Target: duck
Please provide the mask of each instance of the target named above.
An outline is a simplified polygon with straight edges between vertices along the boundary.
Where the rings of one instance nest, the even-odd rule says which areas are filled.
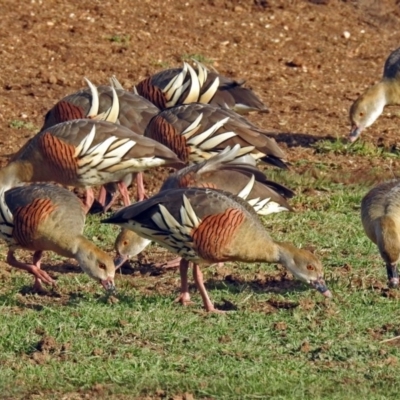
[[[220,153],[201,163],[188,166],[170,175],[161,186],[160,192],[165,190],[189,187],[205,187],[223,190],[237,195],[247,201],[259,215],[263,215],[294,210],[287,201],[296,194],[290,189],[273,181],[267,180],[266,175],[256,167],[254,163],[244,162],[242,157],[237,158],[241,147],[237,144],[233,148],[229,146]],[[136,233],[123,228],[115,241],[115,247],[117,254],[115,261],[116,266],[120,266],[132,256],[136,256],[150,243]],[[154,264],[165,269],[179,267],[180,257],[167,262]]]
[[[209,70],[199,61],[193,60],[197,67],[195,71],[187,62],[184,62],[182,68],[172,68],[161,71],[139,82],[134,88],[134,92],[146,98],[161,109],[163,109],[181,104],[187,104],[195,102],[207,104],[212,104],[224,108],[230,109],[240,114],[246,114],[252,112],[269,112],[266,106],[251,89],[244,87],[245,80],[238,81]]]
[[[89,79],[85,78],[88,88],[80,90],[65,97],[58,102],[46,113],[41,131],[45,130],[59,123],[77,119],[90,118],[88,119],[104,120],[116,123],[126,127],[139,135],[143,135],[145,129],[151,118],[157,114],[160,110],[150,102],[144,98],[131,92],[126,91],[119,87],[101,85],[96,87]],[[105,213],[113,205],[116,200],[119,188],[116,182],[111,182],[101,186],[98,199]],[[142,200],[145,196],[145,191],[143,181],[143,174],[139,172],[136,176],[137,190],[137,197],[138,201]],[[120,182],[122,189],[121,195],[126,206],[127,187],[132,183],[133,177],[129,174]],[[112,196],[109,202],[106,201],[108,195]]]
[[[355,142],[359,137],[363,130],[371,126],[383,112],[385,106],[396,105],[400,105],[400,48],[396,48],[389,56],[385,62],[384,66],[383,75],[380,81],[376,84],[370,87],[363,93],[359,96],[351,106],[349,115],[350,117],[351,129],[349,137],[349,142]]]
[[[122,228],[117,236],[114,244],[114,248],[116,252],[116,256],[114,260],[115,266],[116,269],[120,268],[131,256],[135,256],[142,252],[151,242],[151,240],[147,239],[128,229]]]
[[[255,262],[280,263],[285,267],[297,278],[304,281],[327,297],[332,296],[323,279],[323,268],[317,257],[307,250],[295,247],[292,243],[279,242],[272,239],[251,206],[239,197],[230,193],[208,188],[185,188],[165,190],[147,200],[123,208],[101,222],[110,223],[132,230],[141,236],[157,243],[182,257],[180,265],[181,287],[177,301],[187,305],[190,301],[187,272],[191,262],[193,266],[193,278],[202,298],[204,309],[208,312],[218,312],[209,297],[204,285],[201,267],[220,262],[235,261],[251,263]]]
[[[94,200],[92,187],[116,181],[122,194],[125,188],[121,182],[126,175],[132,173],[163,165],[177,167],[181,167],[182,163],[176,155],[170,149],[151,139],[141,136],[122,126],[106,121],[101,121],[86,119],[79,119],[61,123],[38,133],[26,143],[0,172],[0,187],[7,189],[17,185],[21,182],[56,182],[63,185],[86,188],[85,209],[89,210]],[[125,191],[124,204],[130,204],[129,194]]]
[[[246,200],[255,210],[260,215],[267,215],[283,211],[294,211],[287,201],[295,195],[294,191],[276,182],[268,180],[265,174],[256,167],[254,160],[249,162],[245,157],[246,163],[240,156],[240,145],[237,144],[231,148],[229,145],[223,150],[210,158],[200,163],[191,165],[177,171],[169,176],[161,186],[160,191],[177,188],[194,187],[206,187],[223,190],[237,195]]]
[[[279,147],[274,138],[267,136],[267,132],[259,128],[235,112],[208,104],[194,103],[172,107],[164,110],[151,119],[145,131],[144,136],[149,137],[163,144],[173,150],[184,163],[199,163],[209,158],[213,155],[221,151],[227,146],[233,146],[240,143],[242,153],[250,153],[253,158],[283,169],[288,169],[285,152]]]
[[[114,281],[115,267],[113,260],[109,255],[83,236],[85,220],[85,214],[80,201],[74,194],[66,189],[53,184],[45,183],[34,183],[5,190],[1,187],[0,194],[0,237],[8,246],[6,262],[11,266],[24,270],[33,275],[35,279],[33,289],[39,292],[45,291],[41,283],[55,286],[57,282],[41,269],[41,259],[44,251],[52,251],[64,257],[75,258],[84,272],[97,281],[107,290],[111,291],[115,289]],[[19,248],[33,252],[32,263],[25,263],[18,260],[15,255]]]
[[[399,287],[399,276],[397,267],[400,257],[400,179],[394,179],[377,185],[370,190],[363,198],[361,204],[361,218],[363,227],[367,237],[377,246],[380,254],[385,264],[388,278],[388,283],[390,287]]]
[[[47,111],[41,131],[45,130],[59,123],[75,119],[93,118],[106,120],[117,123],[126,127],[136,133],[143,135],[145,129],[152,117],[158,114],[160,110],[152,103],[144,98],[132,92],[117,88],[111,85],[94,85],[89,79],[85,78],[88,87],[68,95],[61,99]]]

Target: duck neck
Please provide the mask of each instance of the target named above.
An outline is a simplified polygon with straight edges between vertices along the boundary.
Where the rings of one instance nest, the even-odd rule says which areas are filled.
[[[400,83],[393,79],[389,80],[383,80],[375,86],[379,86],[377,90],[381,90],[381,96],[384,96],[386,105],[400,105]]]
[[[293,244],[284,242],[277,242],[276,244],[278,248],[278,258],[277,262],[281,264],[291,272],[294,273],[295,269],[294,260],[294,255],[297,250],[298,250]]]
[[[375,228],[375,232],[377,240],[377,244],[383,259],[387,262],[392,263],[397,262],[399,258],[400,254],[400,241],[398,225],[394,219],[389,216],[382,216]]]

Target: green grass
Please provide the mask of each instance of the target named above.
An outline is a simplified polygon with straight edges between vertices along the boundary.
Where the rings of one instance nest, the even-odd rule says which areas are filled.
[[[9,123],[9,127],[13,128],[14,129],[25,129],[33,131],[37,131],[38,129],[33,123],[21,120],[13,120]]]
[[[312,245],[324,264],[327,283],[335,297],[330,301],[305,285],[281,274],[282,268],[274,265],[229,263],[222,269],[215,267],[204,270],[206,285],[215,304],[233,304],[237,309],[224,315],[208,315],[201,311],[200,295],[193,290],[194,306],[183,308],[173,303],[179,286],[179,275],[171,270],[155,276],[150,270],[136,268],[133,274],[116,276],[117,297],[107,298],[98,284],[85,275],[77,273],[59,274],[57,293],[52,296],[23,295],[20,290],[31,283],[31,276],[12,270],[0,290],[0,388],[4,398],[19,398],[35,392],[39,398],[59,398],[75,392],[94,398],[134,398],[140,397],[171,398],[175,395],[198,398],[233,399],[393,399],[398,398],[399,342],[380,343],[385,339],[400,335],[400,323],[398,317],[398,291],[386,289],[385,269],[376,249],[364,235],[359,216],[359,202],[368,189],[367,183],[348,184],[337,179],[338,173],[322,163],[319,168],[327,174],[316,178],[309,174],[297,175],[294,171],[272,172],[270,177],[297,189],[298,194],[292,202],[298,213],[282,213],[262,219],[274,238],[292,242],[303,247]],[[86,227],[87,236],[107,251],[111,251],[118,228],[99,224],[99,216],[91,216]],[[57,266],[67,262],[61,258],[51,257]],[[148,254],[158,249],[153,245]]]
[[[181,55],[181,60],[184,61],[192,61],[193,59],[198,61],[204,64],[212,64],[213,62],[213,60],[201,54],[193,53],[185,53]]]
[[[117,35],[114,35],[107,37],[107,41],[108,40],[113,43],[126,44],[128,44],[130,41],[130,35],[119,34],[115,34]]]

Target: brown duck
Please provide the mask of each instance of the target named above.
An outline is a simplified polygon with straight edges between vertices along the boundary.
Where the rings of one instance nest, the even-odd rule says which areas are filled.
[[[223,190],[237,195],[247,201],[259,215],[266,215],[283,211],[292,211],[292,207],[288,203],[287,199],[295,196],[293,191],[275,182],[267,180],[265,174],[249,163],[241,163],[237,156],[241,147],[237,145],[233,148],[228,147],[208,160],[201,163],[186,167],[169,176],[162,186],[160,191],[177,188],[194,187],[206,187]],[[122,229],[115,242],[115,248],[117,252],[116,265],[120,266],[131,256],[135,256],[142,251],[150,242],[131,231]],[[164,268],[174,268],[179,266],[180,258],[164,263],[155,264]]]
[[[0,237],[8,244],[7,263],[11,266],[25,270],[35,276],[34,290],[42,290],[42,282],[53,286],[55,282],[41,267],[41,259],[44,251],[52,251],[62,256],[76,259],[84,272],[99,282],[107,289],[114,289],[114,282],[115,266],[110,256],[98,248],[83,236],[85,216],[81,203],[74,194],[63,188],[50,184],[33,184],[25,186],[17,187],[0,193]],[[33,252],[33,260],[31,264],[18,261],[15,256],[16,249],[24,249]]]
[[[400,105],[400,47],[390,54],[385,63],[384,68],[383,75],[380,81],[376,84],[368,88],[352,105],[350,109],[350,114],[351,130],[349,139],[352,142],[356,141],[364,129],[372,125],[382,113],[385,106],[396,105]]]
[[[94,200],[92,186],[101,185],[110,182],[120,182],[128,174],[157,166],[168,165],[178,166],[182,164],[173,152],[166,147],[155,141],[137,134],[122,126],[110,122],[82,119],[62,123],[40,132],[27,142],[25,146],[16,154],[6,167],[0,170],[0,186],[6,189],[13,187],[21,182],[52,181],[69,186],[82,187],[87,189],[87,196],[85,204],[88,211]],[[130,200],[128,194],[124,201],[129,204]]]
[[[195,102],[207,104],[212,104],[224,108],[230,109],[241,114],[245,114],[252,111],[258,111],[267,112],[267,108],[251,89],[244,87],[244,81],[239,82],[209,70],[205,66],[196,60],[197,68],[195,71],[189,64],[185,63],[183,68],[174,68],[161,71],[145,79],[135,86],[135,92],[146,98],[161,109],[163,109],[181,104],[187,104]]]
[[[208,159],[228,146],[240,145],[242,153],[249,153],[256,159],[286,169],[285,154],[273,138],[267,136],[266,132],[252,124],[243,117],[230,110],[221,109],[212,105],[195,103],[191,104],[178,106],[161,111],[158,115],[152,118],[145,131],[144,135],[158,141],[173,150],[183,162],[197,163]]]
[[[44,125],[41,130],[47,129],[59,123],[77,119],[87,118],[114,122],[126,127],[138,134],[143,135],[145,129],[151,118],[159,112],[159,109],[146,99],[133,93],[109,86],[94,86],[87,78],[88,88],[79,91],[63,98],[46,113]],[[101,187],[98,201],[103,207],[105,211],[112,206],[115,200],[118,189],[118,185],[113,182]],[[120,183],[122,190],[121,194],[125,205],[128,194],[127,187],[132,181],[132,176],[128,174]],[[137,176],[137,183],[138,199],[142,200],[145,194],[143,182],[143,176],[140,172]],[[106,198],[109,193],[111,196],[111,201],[106,204]]]
[[[88,87],[65,97],[58,102],[46,113],[44,124],[41,131],[60,123],[76,119],[94,118],[101,119],[106,119],[112,122],[116,122],[138,134],[143,134],[147,125],[153,116],[157,115],[160,110],[153,104],[144,98],[131,92],[104,85],[96,86],[89,81],[87,79]],[[114,106],[114,89],[117,98],[115,114],[110,119],[109,115]]]
[[[399,277],[397,267],[400,256],[400,180],[396,179],[378,185],[369,191],[362,200],[361,207],[361,217],[363,226],[366,234],[371,241],[377,245],[381,256],[385,262],[388,277],[389,285],[396,288],[399,284]]]
[[[149,199],[122,209],[102,222],[113,223],[134,231],[146,238],[157,242],[171,251],[179,254],[183,258],[180,265],[181,281],[181,294],[178,300],[183,303],[190,302],[187,274],[189,262],[193,262],[193,274],[196,285],[201,295],[205,309],[211,312],[217,311],[210,300],[204,285],[200,266],[227,261],[256,262],[277,262],[283,265],[298,278],[305,281],[329,298],[331,294],[324,283],[322,266],[317,258],[307,250],[296,248],[293,244],[274,241],[267,232],[253,209],[244,201],[238,197],[225,192],[203,188],[169,189]]]

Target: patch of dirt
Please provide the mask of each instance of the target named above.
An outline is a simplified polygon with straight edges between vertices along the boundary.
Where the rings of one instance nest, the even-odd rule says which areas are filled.
[[[133,4],[129,0],[80,2],[65,2],[58,0],[33,0],[29,2],[3,2],[0,32],[0,51],[2,62],[0,81],[1,165],[39,130],[47,110],[63,97],[85,87],[84,76],[96,84],[106,83],[114,74],[127,89],[149,75],[167,67],[179,66],[192,55],[203,57],[210,67],[225,75],[245,80],[270,108],[270,114],[252,114],[248,119],[270,132],[286,151],[290,162],[306,161],[292,170],[299,174],[309,173],[317,179],[324,175],[317,167],[320,162],[331,166],[328,173],[344,184],[363,181],[370,184],[392,176],[400,167],[398,158],[372,158],[344,151],[326,152],[317,145],[324,141],[331,143],[345,139],[349,131],[348,110],[351,104],[364,89],[380,79],[385,59],[400,43],[400,8],[396,0],[369,1],[313,0],[286,1],[282,0],[205,0],[143,1]],[[133,269],[134,281],[125,272],[117,277],[118,284],[138,287],[146,293],[159,292],[170,293],[178,288],[178,275],[145,265]],[[363,133],[362,140],[373,149],[380,146],[391,152],[398,152],[399,109],[392,108],[386,110],[377,122]],[[217,286],[221,278],[231,285],[249,284],[252,289],[263,291],[299,290],[303,284],[285,277],[284,273],[273,275],[259,274],[250,283],[231,273],[222,270],[214,281]],[[145,184],[150,195],[156,192],[170,170],[165,167],[144,174]],[[369,282],[356,277],[351,283],[356,287],[372,287],[381,290],[384,284],[372,278]],[[53,275],[68,273],[81,273],[76,268],[66,264],[49,266]],[[157,251],[143,253],[149,262],[162,261],[169,258],[169,253]],[[20,298],[23,306],[40,307],[42,300],[28,293]],[[60,303],[72,301],[70,289],[57,288]],[[10,269],[1,261],[1,280],[10,282]],[[338,275],[349,274],[344,266]],[[269,304],[266,309],[271,311],[276,307]]]

